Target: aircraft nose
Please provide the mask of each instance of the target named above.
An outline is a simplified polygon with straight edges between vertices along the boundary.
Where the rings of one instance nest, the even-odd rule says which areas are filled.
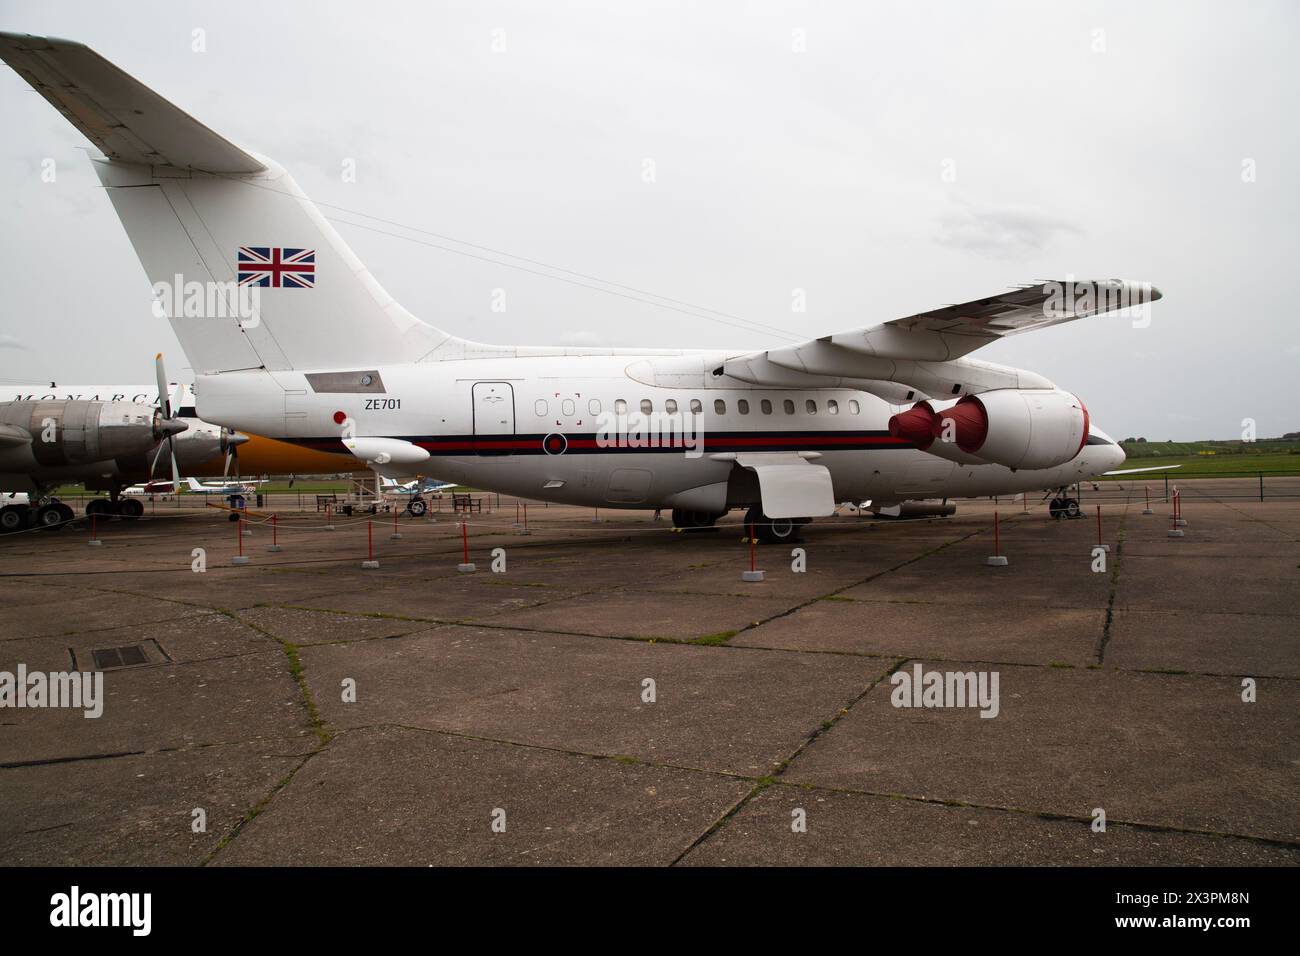
[[[1113,470],[1119,468],[1126,460],[1126,453],[1118,443],[1109,447],[1111,461],[1108,470]]]

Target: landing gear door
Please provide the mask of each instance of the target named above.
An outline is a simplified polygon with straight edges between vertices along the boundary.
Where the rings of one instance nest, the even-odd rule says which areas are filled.
[[[741,453],[737,459],[739,465],[754,472],[759,481],[763,514],[770,518],[820,517],[832,514],[835,506],[831,476],[827,468],[810,462],[793,453]]]
[[[493,436],[513,436],[515,432],[515,416],[513,386],[506,382],[475,382],[472,387],[473,409],[473,423],[476,449],[481,453],[501,453],[501,449],[493,448],[490,443],[480,443],[477,439]]]

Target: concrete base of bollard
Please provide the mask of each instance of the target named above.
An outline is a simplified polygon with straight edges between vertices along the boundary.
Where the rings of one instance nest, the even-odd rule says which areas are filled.
[[[92,539],[88,541],[88,546],[102,546],[102,541],[99,539]]]
[[[232,558],[232,564],[237,566],[248,565],[251,559],[247,556],[239,555]]]
[[[1168,532],[1168,537],[1175,538],[1180,538],[1185,536],[1185,532],[1180,529],[1173,529]]]
[[[520,528],[516,533],[519,535],[531,535],[531,530],[527,528]]]
[[[275,544],[268,546],[267,551],[270,552],[280,552],[284,549],[279,544]]]
[[[764,581],[765,576],[765,572],[761,570],[742,571],[742,581],[751,583]]]
[[[401,539],[403,535],[399,532],[392,532],[389,537],[393,540]]]
[[[459,573],[471,573],[476,571],[476,565],[473,563],[461,563],[456,566]]]
[[[1147,508],[1140,513],[1143,515],[1153,515],[1154,513],[1153,509]]]
[[[1176,525],[1180,527],[1185,527],[1188,523],[1186,519],[1178,518],[1175,522]]]
[[[367,570],[379,569],[379,562],[376,560],[366,560],[361,563],[361,568]]]
[[[987,566],[1000,567],[1004,567],[1010,565],[1007,556],[995,555],[987,557],[986,562]]]

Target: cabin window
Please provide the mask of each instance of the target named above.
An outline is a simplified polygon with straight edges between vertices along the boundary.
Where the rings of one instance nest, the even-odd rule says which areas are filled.
[[[540,399],[535,402],[535,412],[538,417],[546,417],[548,414],[548,404],[546,400]]]
[[[726,402],[722,399],[715,399],[714,404],[714,410],[716,414],[722,415],[726,415]]]
[[[739,399],[737,403],[738,412],[743,415],[749,414],[749,404],[747,400]]]
[[[838,401],[831,399],[827,401],[826,409],[828,414],[833,415],[837,415],[839,411]]]
[[[817,404],[815,400],[807,399],[805,404],[806,412],[811,415],[817,414]]]
[[[760,407],[763,414],[768,415],[772,414],[773,409],[771,401],[767,399],[763,399],[760,403]]]
[[[668,414],[677,414],[678,410],[678,405],[676,400],[670,398],[665,401],[665,409]]]
[[[702,404],[700,400],[696,399],[692,399],[690,402],[690,409],[693,414],[702,414]]]
[[[623,416],[627,414],[627,402],[622,399],[617,399],[615,402],[615,413],[618,415]]]
[[[562,400],[562,414],[567,417],[572,417],[575,413],[575,404],[573,400],[569,399]]]
[[[852,399],[849,402],[849,410],[851,414],[855,415],[859,414],[860,410],[859,401]]]
[[[787,399],[783,401],[783,409],[786,415],[793,415],[795,412],[795,405],[793,400]]]
[[[596,416],[601,414],[602,406],[599,400],[594,398],[589,400],[588,407],[590,415]]]

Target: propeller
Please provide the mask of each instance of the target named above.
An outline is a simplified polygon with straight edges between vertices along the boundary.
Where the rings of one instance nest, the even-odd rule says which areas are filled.
[[[167,378],[162,353],[157,353],[155,361],[155,368],[157,380],[160,409],[162,417],[161,428],[165,438],[160,442],[149,470],[151,481],[165,445],[169,453],[172,477],[173,492],[178,491],[180,482],[173,438],[174,433],[185,430],[187,426],[177,418],[184,387],[183,383],[178,383],[174,394],[169,397],[167,387]]]
[[[236,468],[236,474],[238,478],[238,447],[249,440],[248,436],[231,429],[223,428],[222,433],[222,447],[226,452],[223,470],[223,481],[228,479],[232,462]]]

